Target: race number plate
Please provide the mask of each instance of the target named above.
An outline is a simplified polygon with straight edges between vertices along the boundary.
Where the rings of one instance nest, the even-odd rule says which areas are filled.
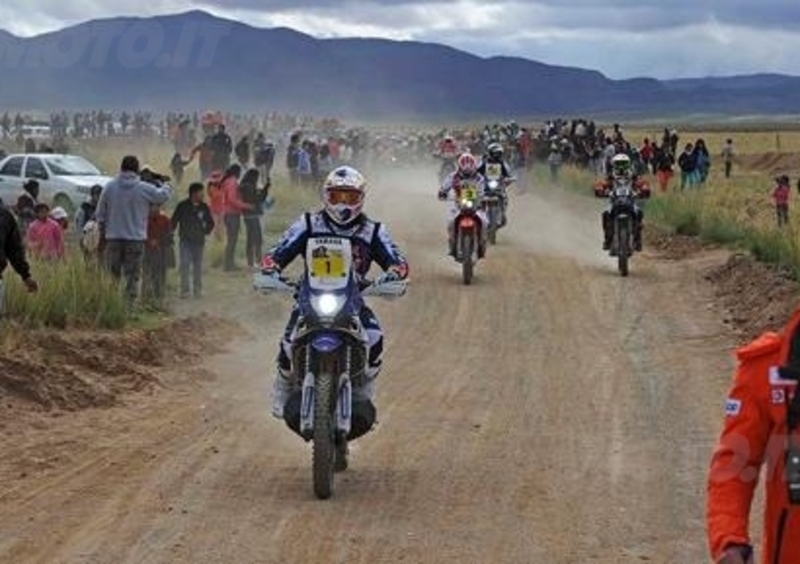
[[[478,196],[478,191],[477,187],[473,184],[464,184],[461,188],[461,198],[467,200],[473,201],[477,200]]]
[[[318,237],[309,239],[307,246],[306,260],[309,270],[309,277],[312,288],[329,290],[346,287],[352,263],[352,250],[350,240],[336,237]]]
[[[494,180],[499,180],[502,174],[502,165],[494,163],[491,163],[486,165],[486,175],[487,179]]]

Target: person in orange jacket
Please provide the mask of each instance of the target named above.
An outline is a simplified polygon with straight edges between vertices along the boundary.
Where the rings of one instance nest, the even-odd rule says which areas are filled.
[[[745,564],[753,562],[752,546],[748,528],[749,513],[761,468],[765,467],[766,496],[761,560],[763,564],[800,564],[800,441],[800,394],[796,394],[800,371],[800,309],[799,307],[781,333],[766,332],[750,343],[736,350],[738,365],[725,407],[725,425],[712,459],[708,481],[707,504],[707,532],[711,556],[717,564]]]

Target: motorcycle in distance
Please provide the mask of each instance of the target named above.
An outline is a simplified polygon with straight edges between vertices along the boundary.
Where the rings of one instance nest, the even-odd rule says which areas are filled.
[[[612,235],[609,256],[617,258],[618,269],[621,276],[627,277],[629,273],[629,261],[635,251],[634,239],[636,204],[637,197],[649,198],[649,189],[643,189],[637,193],[631,180],[614,180],[610,188],[605,190],[598,190],[599,185],[595,185],[595,194],[599,197],[608,197],[611,202],[611,208],[617,210],[612,220]]]
[[[497,231],[505,225],[501,220],[503,212],[502,207],[502,199],[508,196],[504,193],[506,187],[516,179],[512,177],[505,180],[497,178],[488,179],[486,182],[486,190],[484,198],[488,220],[487,231],[487,237],[489,244],[496,245],[496,239]]]
[[[331,498],[335,472],[347,469],[348,438],[351,428],[352,387],[360,387],[367,366],[368,336],[358,316],[363,298],[370,296],[392,299],[405,294],[409,280],[397,280],[392,274],[383,274],[371,282],[358,277],[354,268],[352,248],[349,239],[332,236],[309,238],[306,253],[307,273],[298,281],[293,282],[276,274],[258,272],[253,277],[253,288],[263,293],[283,292],[293,295],[299,309],[299,318],[290,356],[294,389],[301,389],[300,420],[300,433],[307,442],[312,442],[312,477],[314,494],[320,499]]]
[[[460,188],[458,203],[458,212],[454,220],[455,254],[455,260],[462,265],[462,277],[464,285],[470,285],[473,279],[474,267],[479,259],[479,247],[484,227],[484,223],[478,211],[483,204],[480,197],[480,190],[477,183],[473,182],[464,182]]]

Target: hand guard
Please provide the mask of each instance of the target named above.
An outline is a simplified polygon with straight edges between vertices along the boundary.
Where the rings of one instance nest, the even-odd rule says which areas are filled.
[[[408,264],[397,264],[399,265],[394,265],[388,269],[381,275],[377,278],[376,283],[383,283],[404,280],[408,277]]]
[[[274,260],[271,255],[264,255],[261,261],[260,269],[262,274],[269,275],[279,275],[281,269]]]

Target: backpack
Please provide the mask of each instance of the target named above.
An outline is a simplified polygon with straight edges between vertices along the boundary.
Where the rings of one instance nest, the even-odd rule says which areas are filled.
[[[82,231],[82,235],[80,240],[80,244],[83,249],[89,252],[96,252],[99,247],[100,241],[100,231],[99,224],[94,220],[90,220],[85,223]]]

